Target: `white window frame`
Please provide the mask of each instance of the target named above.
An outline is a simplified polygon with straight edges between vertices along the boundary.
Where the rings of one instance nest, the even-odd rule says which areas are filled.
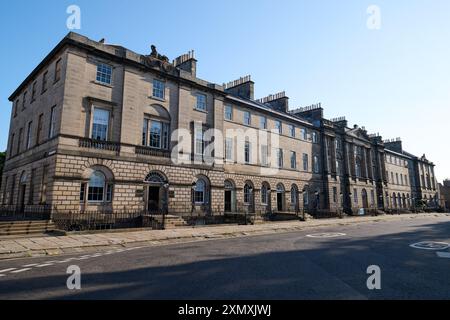
[[[94,125],[96,124],[95,119],[95,114],[96,110],[100,110],[108,113],[108,119],[106,131],[106,139],[104,140],[99,140],[101,141],[109,141],[110,130],[111,120],[111,110],[97,106],[93,106],[92,118],[91,133],[90,138],[94,140],[98,140],[95,136],[94,138]]]
[[[248,111],[244,111],[243,118],[244,125],[249,126],[251,125],[251,113]]]
[[[224,116],[225,120],[232,121],[233,119],[233,107],[230,105],[225,105],[224,110],[225,108],[224,112]]]
[[[96,82],[101,83],[101,84],[112,85],[113,68],[111,65],[104,63],[100,62],[96,64]]]
[[[153,79],[152,92],[152,97],[155,98],[163,100],[165,99],[165,82],[157,79]]]
[[[202,93],[197,93],[196,96],[196,102],[195,109],[200,111],[205,112],[207,111],[207,95]]]
[[[291,151],[290,158],[291,165],[291,169],[297,169],[297,158],[296,153],[295,151]]]

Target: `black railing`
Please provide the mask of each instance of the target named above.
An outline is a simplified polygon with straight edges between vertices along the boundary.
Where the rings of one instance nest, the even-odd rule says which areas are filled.
[[[22,206],[12,205],[0,205],[0,221],[10,221],[33,220],[51,220],[51,206],[47,205],[26,205]]]
[[[55,210],[52,215],[52,219],[59,230],[73,231],[104,230],[136,228],[149,228],[157,230],[165,229],[166,212],[162,210],[155,212],[150,212],[146,210],[122,211],[114,211],[110,210],[98,211],[69,211],[67,212]]]
[[[169,150],[165,150],[157,149],[149,147],[143,146],[136,146],[135,149],[135,153],[137,154],[149,156],[159,157],[170,158],[170,154],[171,155]]]
[[[120,143],[108,141],[97,140],[86,138],[80,138],[79,141],[79,147],[84,148],[88,148],[104,150],[118,152],[120,152]]]
[[[84,212],[76,212],[64,213],[58,212],[54,213],[52,219],[58,229],[62,230],[71,231],[100,230],[109,229],[134,228],[141,227],[142,225],[143,215],[141,211],[129,212],[109,212],[88,211]]]

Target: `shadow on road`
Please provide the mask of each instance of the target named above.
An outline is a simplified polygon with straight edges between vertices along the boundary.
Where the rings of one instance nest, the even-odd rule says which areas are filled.
[[[241,242],[252,246],[252,241],[266,239],[270,250],[270,241],[278,241],[272,236],[248,238],[199,243],[196,248],[208,247],[207,254],[195,253],[195,247],[189,249],[193,255],[199,255],[199,261],[166,266],[167,260],[160,261],[162,251],[166,257],[179,251],[181,247],[148,248],[148,252],[140,253],[139,260],[144,254],[151,267],[135,268],[131,257],[127,271],[82,274],[82,290],[76,292],[66,289],[67,274],[21,279],[4,279],[0,281],[0,299],[21,298],[30,299],[36,297],[58,299],[368,299],[450,299],[450,280],[447,276],[450,260],[437,258],[435,252],[412,249],[408,244],[426,240],[449,241],[450,221],[416,227],[410,231],[363,238],[305,239],[296,240],[294,250],[266,252],[258,254],[246,254]],[[366,270],[369,265],[379,265],[382,272],[382,291],[368,291],[366,284],[368,276]],[[106,257],[98,262],[105,265]],[[284,238],[296,236],[284,234]],[[133,255],[137,253],[131,252],[126,255]],[[209,254],[212,249],[215,254]]]

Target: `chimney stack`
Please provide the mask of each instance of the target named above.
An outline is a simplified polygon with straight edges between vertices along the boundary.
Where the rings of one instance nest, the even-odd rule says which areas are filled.
[[[254,83],[251,79],[251,75],[247,75],[249,76],[242,77],[239,79],[235,80],[223,85],[227,93],[243,98],[243,99],[254,100]]]
[[[402,143],[401,139],[399,138],[395,138],[397,139],[393,139],[385,141],[385,148],[396,152],[401,153],[403,152]]]
[[[289,109],[289,99],[286,95],[284,91],[274,95],[270,95],[266,97],[257,100],[257,102],[268,105],[269,106],[274,110],[282,112],[287,113]]]
[[[186,54],[184,54],[173,60],[173,65],[176,67],[189,73],[194,77],[196,77],[196,73],[197,61],[194,55],[194,50],[190,51]]]

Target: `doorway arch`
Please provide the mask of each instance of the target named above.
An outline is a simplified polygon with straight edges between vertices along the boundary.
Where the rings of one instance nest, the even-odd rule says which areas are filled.
[[[145,196],[146,210],[151,214],[159,214],[164,212],[167,213],[168,207],[168,186],[169,188],[168,180],[164,174],[160,172],[156,171],[152,171],[144,178],[144,183],[146,184],[145,191]]]
[[[282,212],[285,211],[285,188],[283,184],[281,183],[279,183],[276,188],[277,198],[277,210],[278,212]]]
[[[228,179],[226,179],[224,185],[225,189],[224,200],[225,201],[224,205],[224,209],[226,213],[236,212],[236,189],[235,184],[232,180]]]

